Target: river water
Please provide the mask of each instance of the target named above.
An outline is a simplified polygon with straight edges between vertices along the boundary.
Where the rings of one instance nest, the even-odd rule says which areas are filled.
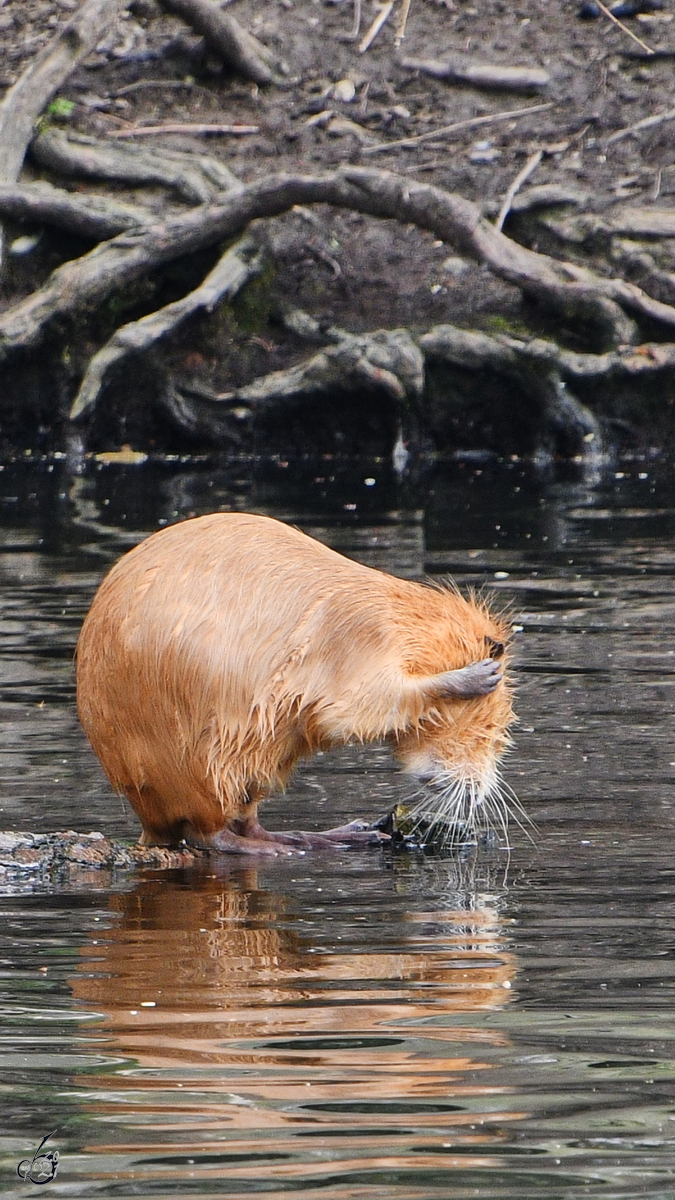
[[[675,685],[675,474],[666,462],[630,462],[586,481],[576,465],[549,476],[521,463],[459,462],[443,465],[413,489],[401,489],[382,462],[227,465],[191,461],[127,466],[92,463],[73,476],[65,460],[33,461],[0,464],[1,613],[0,829],[72,829],[134,838],[136,819],[108,787],[75,721],[72,658],[78,628],[102,573],[123,551],[161,524],[216,509],[246,509],[288,519],[351,557],[408,577],[452,575],[462,584],[492,585],[511,606],[515,625],[519,726],[505,774],[537,827],[532,840],[513,825],[509,847],[442,856],[372,850],[298,855],[257,865],[213,859],[191,872],[106,873],[77,869],[57,880],[0,874],[0,1141],[2,1194],[88,1197],[263,1197],[305,1200],[675,1198],[675,918],[673,689]],[[269,827],[323,827],[357,815],[378,816],[410,792],[385,748],[367,746],[315,758],[264,814]],[[17,1167],[51,1131],[59,1172],[43,1191],[17,1178]]]

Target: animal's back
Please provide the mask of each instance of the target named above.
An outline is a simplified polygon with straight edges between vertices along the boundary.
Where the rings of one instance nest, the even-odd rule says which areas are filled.
[[[355,717],[343,712],[345,694],[358,686],[358,678],[381,678],[390,663],[395,640],[388,614],[398,581],[348,560],[292,528],[268,518],[239,514],[214,514],[166,528],[140,544],[114,567],[102,584],[83,627],[77,651],[79,710],[82,724],[114,787],[127,793],[136,807],[162,799],[170,816],[191,806],[208,806],[216,795],[222,810],[232,815],[253,775],[262,786],[282,782],[299,755],[311,750],[312,729],[293,719],[293,709],[334,708],[333,726]]]
[[[143,823],[145,840],[174,840],[185,826],[207,838],[233,821],[250,820],[262,795],[283,784],[301,755],[354,738],[369,741],[389,735],[417,761],[420,741],[438,740],[440,712],[434,708],[435,677],[481,660],[503,635],[486,610],[458,595],[402,580],[353,562],[289,526],[269,518],[242,514],[213,514],[163,529],[124,556],[102,583],[83,626],[77,650],[78,704],[82,724],[114,788],[127,794]],[[491,697],[481,682],[476,691],[481,709],[442,710],[453,748],[458,740],[475,755],[500,750],[511,714],[507,693]]]

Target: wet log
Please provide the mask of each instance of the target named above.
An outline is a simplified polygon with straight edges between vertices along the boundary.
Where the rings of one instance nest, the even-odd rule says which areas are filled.
[[[150,847],[107,838],[100,832],[80,833],[70,830],[65,832],[41,833],[18,831],[0,831],[0,879],[25,882],[40,881],[77,870],[128,870],[138,868],[174,869],[190,866],[204,857],[203,852],[187,847],[175,850],[160,846]]]

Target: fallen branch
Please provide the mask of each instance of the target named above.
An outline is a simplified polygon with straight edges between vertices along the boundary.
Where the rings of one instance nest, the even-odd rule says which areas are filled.
[[[240,187],[239,181],[225,165],[210,157],[183,153],[170,150],[121,145],[79,134],[66,135],[63,130],[49,129],[37,135],[31,145],[31,156],[35,163],[52,171],[69,176],[114,180],[135,185],[160,185],[175,191],[185,200],[192,204],[202,204],[212,199],[217,192]]]
[[[110,198],[91,194],[86,197],[55,188],[44,182],[23,185],[0,185],[0,217],[56,227],[96,241],[107,240],[126,230],[153,223],[158,217],[151,210]]]
[[[168,122],[162,125],[146,126],[138,126],[127,129],[116,130],[110,131],[109,136],[116,139],[121,139],[168,134],[186,134],[194,136],[213,135],[226,135],[239,136],[259,133],[259,126],[251,125],[245,125]]]
[[[85,0],[76,14],[57,34],[44,50],[28,67],[8,91],[0,104],[0,183],[14,183],[18,179],[33,132],[34,124],[45,106],[67,79],[77,62],[91,51],[111,24],[128,6],[130,0]],[[0,265],[2,260],[2,235],[0,230]]]
[[[164,7],[179,16],[207,40],[210,46],[232,70],[260,85],[266,85],[274,80],[273,65],[277,60],[270,50],[244,29],[235,18],[224,12],[211,0],[162,0]]]
[[[543,156],[543,151],[539,150],[530,155],[522,169],[516,176],[507,191],[495,222],[495,229],[501,230],[512,205],[514,199],[521,186],[535,171]]]
[[[232,299],[250,279],[261,270],[262,254],[253,239],[246,237],[227,251],[199,287],[181,299],[136,321],[120,327],[106,345],[91,359],[70,413],[71,420],[78,420],[92,412],[97,402],[111,368],[129,355],[145,351],[175,329],[189,316],[200,310],[210,312],[225,299]]]
[[[589,194],[576,187],[556,184],[543,184],[530,187],[514,196],[511,203],[511,211],[518,212],[524,212],[541,207],[548,207],[562,205],[581,205],[587,203],[589,199]]]
[[[483,217],[478,206],[456,194],[385,171],[350,166],[319,176],[278,175],[262,179],[212,202],[171,217],[137,233],[131,230],[56,269],[40,289],[0,315],[0,362],[15,350],[36,345],[51,321],[91,310],[116,290],[179,257],[242,233],[254,219],[279,215],[296,205],[326,204],[419,225],[456,248],[460,254],[486,264],[500,277],[569,319],[600,322],[608,341],[616,345],[633,341],[637,332],[626,312],[636,313],[675,328],[675,308],[647,296],[637,285],[615,278],[606,278],[573,263],[560,261],[526,248],[508,238]]]
[[[529,91],[544,88],[550,83],[550,74],[540,67],[505,66],[477,61],[464,56],[457,56],[446,60],[406,58],[401,61],[401,66],[407,69],[420,71],[433,77],[453,83],[464,83],[480,88],[516,91]]]
[[[367,155],[390,150],[403,146],[412,146],[447,136],[458,131],[511,119],[516,119],[527,114],[540,112],[554,107],[553,102],[543,104],[462,120],[436,130],[387,143],[382,143],[376,146],[365,148],[361,153]]]

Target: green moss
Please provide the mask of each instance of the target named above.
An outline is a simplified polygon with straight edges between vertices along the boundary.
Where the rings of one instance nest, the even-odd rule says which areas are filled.
[[[500,314],[492,314],[485,317],[483,323],[486,332],[496,334],[504,334],[522,337],[532,337],[532,331],[523,321],[513,317],[507,318]]]
[[[232,311],[236,324],[241,332],[248,334],[259,334],[268,326],[272,309],[272,289],[275,277],[275,269],[272,261],[265,261],[262,271],[243,288],[232,303]]]

